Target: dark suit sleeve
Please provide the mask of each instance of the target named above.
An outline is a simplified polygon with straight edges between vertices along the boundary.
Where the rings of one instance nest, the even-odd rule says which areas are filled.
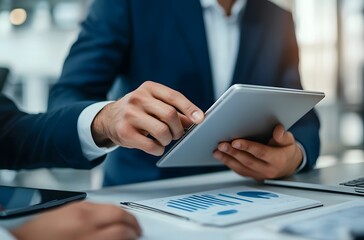
[[[19,111],[13,102],[0,94],[0,152],[1,156],[0,169],[29,169],[45,167],[55,167],[92,168],[103,160],[103,157],[91,162],[83,156],[77,130],[77,122],[79,115],[85,107],[92,103],[88,102],[81,102],[68,107],[42,114],[27,114]]]
[[[283,49],[282,67],[278,69],[282,69],[281,74],[281,85],[285,87],[302,89],[299,72],[299,55],[293,19],[291,14],[285,11],[281,10],[284,14],[280,14],[281,29],[283,38],[281,37]],[[319,133],[320,125],[316,110],[311,110],[295,124],[289,129],[293,134],[298,142],[302,144],[306,152],[307,158],[307,163],[303,169],[304,170],[308,170],[313,168],[316,162],[320,152],[320,140]]]
[[[115,79],[120,73],[124,71],[129,62],[127,58],[128,52],[128,45],[130,44],[128,0],[95,0],[91,6],[86,19],[82,24],[80,33],[77,40],[73,45],[65,61],[60,79],[50,91],[49,104],[49,109],[55,109],[63,106],[67,103],[92,99],[96,101],[105,100],[108,92],[110,90]]]

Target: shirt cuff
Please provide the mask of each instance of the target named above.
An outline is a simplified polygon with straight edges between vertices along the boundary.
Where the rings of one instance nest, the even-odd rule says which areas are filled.
[[[307,162],[307,157],[306,152],[304,148],[301,143],[297,142],[296,143],[300,149],[301,149],[303,158],[301,163],[298,167],[295,172],[296,173],[300,172],[305,166]]]
[[[5,229],[0,227],[0,239],[3,240],[16,240],[16,238],[12,235]]]
[[[101,111],[103,107],[112,102],[113,101],[102,101],[104,102],[99,102],[91,105],[84,109],[81,113],[78,119],[77,126],[78,133],[80,141],[82,152],[85,158],[91,161],[96,159],[116,149],[116,146],[109,148],[103,147],[101,148],[96,145],[92,136],[91,130],[91,126],[93,121],[97,114]]]

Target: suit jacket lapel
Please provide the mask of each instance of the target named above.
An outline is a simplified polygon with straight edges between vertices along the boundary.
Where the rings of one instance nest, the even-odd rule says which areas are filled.
[[[207,106],[212,105],[213,101],[213,87],[211,70],[210,61],[205,30],[202,9],[201,5],[199,0],[166,0],[171,5],[173,17],[177,22],[178,31],[180,31],[182,36],[185,40],[189,50],[191,54],[195,60],[196,65],[199,69],[200,76],[203,83],[205,87],[205,91],[203,91],[205,101],[208,103]]]
[[[249,74],[259,54],[258,51],[264,37],[263,24],[261,19],[263,19],[261,8],[259,7],[260,1],[256,0],[248,0],[245,8],[244,13],[241,19],[241,27],[240,25],[241,33],[239,51],[235,68],[233,80],[233,84],[236,83],[249,83]]]

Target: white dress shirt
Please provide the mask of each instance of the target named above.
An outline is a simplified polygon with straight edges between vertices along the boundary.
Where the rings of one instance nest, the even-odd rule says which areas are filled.
[[[93,120],[101,109],[105,106],[111,102],[109,101],[104,101],[102,102],[96,103],[89,106],[82,111],[78,119],[77,128],[80,141],[81,147],[84,157],[91,161],[96,159],[112,151],[118,147],[102,148],[98,147],[94,141],[92,136],[91,127]]]
[[[221,96],[228,88],[231,84],[233,77],[237,55],[238,55],[240,35],[240,31],[239,22],[245,8],[246,0],[236,0],[232,8],[230,16],[227,16],[223,7],[219,4],[217,0],[200,0],[203,11],[203,15],[209,52],[212,74],[215,99]]]

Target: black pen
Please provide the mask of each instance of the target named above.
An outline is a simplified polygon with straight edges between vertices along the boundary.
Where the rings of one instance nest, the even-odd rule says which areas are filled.
[[[120,202],[121,205],[132,209],[145,210],[162,214],[169,216],[180,218],[186,220],[191,220],[187,217],[179,215],[169,212],[155,208],[140,204],[133,202]]]

